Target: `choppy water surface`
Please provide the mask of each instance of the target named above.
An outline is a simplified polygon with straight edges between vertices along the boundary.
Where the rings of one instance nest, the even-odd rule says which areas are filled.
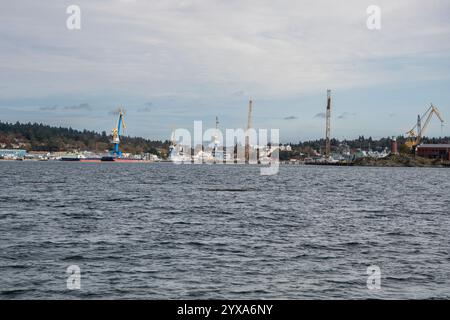
[[[223,165],[125,164],[103,163],[4,162],[0,163],[0,299],[43,298],[98,298],[102,299],[123,298],[153,299],[178,298],[296,299],[315,298],[450,298],[450,198],[449,193],[450,169],[282,166],[277,176],[260,176],[257,166]],[[81,290],[71,291],[66,288],[66,267],[77,264],[81,269]],[[381,291],[368,291],[366,268],[377,264],[381,269]]]

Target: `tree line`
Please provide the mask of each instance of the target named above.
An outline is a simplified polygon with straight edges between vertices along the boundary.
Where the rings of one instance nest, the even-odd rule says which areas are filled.
[[[54,127],[40,123],[9,123],[0,121],[0,148],[21,148],[30,151],[48,151],[52,152],[77,150],[82,151],[104,152],[112,148],[111,136],[104,131],[100,133],[93,131],[59,127]],[[166,141],[152,140],[139,137],[122,136],[120,147],[122,151],[135,154],[148,153],[156,154],[166,158],[170,142]],[[370,137],[359,136],[357,139],[347,139],[343,140],[331,139],[331,143],[332,151],[338,151],[347,148],[351,150],[357,149],[382,151],[384,148],[390,149],[392,141],[390,137],[382,138],[377,140]],[[325,147],[325,139],[318,139],[316,140],[300,141],[297,143],[291,143],[292,151],[288,152],[283,151],[280,155],[287,158],[301,153],[311,155],[316,151],[323,151]],[[449,143],[450,137],[433,138],[425,137],[422,140],[423,143]],[[405,147],[406,138],[400,135],[397,139],[398,146],[400,151],[406,151]]]
[[[112,149],[111,136],[104,131],[100,133],[94,131],[84,130],[78,130],[70,128],[58,127],[54,127],[40,123],[9,123],[0,121],[0,146],[3,148],[20,148],[29,151],[48,151],[52,152],[77,150],[84,151],[103,152]],[[127,152],[135,154],[148,153],[156,154],[164,156],[164,150],[168,149],[169,141],[165,141],[151,140],[139,137],[122,136],[120,148],[123,152]]]

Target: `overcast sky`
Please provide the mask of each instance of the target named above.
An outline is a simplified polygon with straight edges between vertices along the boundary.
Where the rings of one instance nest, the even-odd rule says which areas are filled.
[[[326,89],[332,89],[332,135],[337,138],[364,136],[380,137],[403,134],[414,124],[418,113],[423,113],[431,101],[438,107],[446,120],[450,118],[450,2],[446,0],[369,0],[315,1],[291,0],[162,1],[138,0],[2,0],[0,14],[0,121],[36,121],[54,125],[110,132],[115,122],[114,110],[120,105],[126,109],[127,134],[157,139],[169,139],[172,127],[193,128],[193,120],[204,120],[204,126],[213,127],[216,114],[222,128],[243,128],[246,123],[248,98],[254,99],[254,126],[262,128],[279,128],[282,142],[303,140],[323,137],[325,131],[323,115],[326,105]],[[68,30],[66,26],[66,8],[73,3],[81,8],[81,30]],[[368,30],[366,8],[373,3],[381,8],[381,30]],[[427,134],[438,136],[442,133],[439,122],[434,119]],[[449,126],[444,126],[443,134],[450,135]]]

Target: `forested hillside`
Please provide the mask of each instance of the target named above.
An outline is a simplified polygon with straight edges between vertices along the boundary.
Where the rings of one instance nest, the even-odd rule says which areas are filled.
[[[81,131],[70,128],[54,127],[42,124],[34,123],[23,124],[18,122],[14,124],[10,123],[0,122],[0,148],[21,148],[30,151],[69,151],[74,150],[103,152],[112,148],[110,141],[112,137],[104,132],[100,133],[86,130]],[[161,153],[161,149],[168,149],[168,141],[154,141],[137,137],[129,137],[125,136],[121,138],[121,151],[137,154],[142,153],[150,153],[157,154]]]

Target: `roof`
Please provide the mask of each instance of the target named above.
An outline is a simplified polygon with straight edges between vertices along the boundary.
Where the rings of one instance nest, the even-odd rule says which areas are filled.
[[[418,146],[416,147],[418,148],[446,148],[450,149],[450,144],[422,144]]]
[[[0,149],[0,152],[26,152],[26,150],[22,149]]]

